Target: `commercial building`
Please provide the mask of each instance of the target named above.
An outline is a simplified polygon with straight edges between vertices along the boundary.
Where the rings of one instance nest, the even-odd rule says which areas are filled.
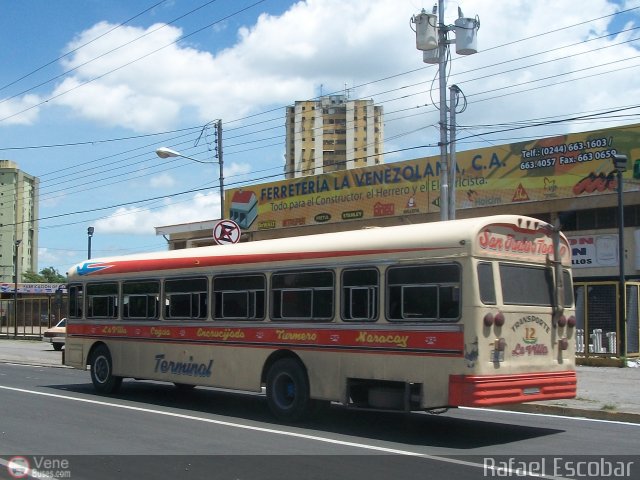
[[[21,282],[22,273],[28,271],[37,271],[38,229],[37,221],[38,217],[39,179],[22,171],[14,162],[7,160],[0,160],[0,283]],[[17,265],[17,280],[14,276]]]
[[[286,125],[285,178],[294,178],[362,167],[383,164],[383,111],[381,106],[375,106],[372,100],[349,100],[346,95],[323,96],[316,100],[296,101],[294,106],[287,108]]]

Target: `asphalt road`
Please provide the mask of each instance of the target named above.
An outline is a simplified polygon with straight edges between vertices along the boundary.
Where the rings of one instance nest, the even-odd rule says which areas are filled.
[[[335,406],[317,419],[295,426],[281,425],[270,415],[264,397],[203,388],[182,392],[165,383],[125,381],[118,396],[97,396],[90,384],[89,373],[70,369],[0,363],[0,478],[11,478],[20,462],[49,467],[49,478],[121,478],[338,479],[406,479],[445,478],[470,479],[498,477],[496,468],[503,466],[522,479],[524,471],[558,477],[571,477],[579,463],[596,474],[611,466],[627,467],[630,475],[617,478],[640,478],[640,459],[637,454],[640,425],[624,423],[486,410],[458,409],[439,416],[418,413],[405,415],[350,411]],[[41,478],[42,469],[28,478]]]

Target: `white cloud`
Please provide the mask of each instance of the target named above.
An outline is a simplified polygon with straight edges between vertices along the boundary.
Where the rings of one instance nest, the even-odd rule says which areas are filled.
[[[209,193],[198,193],[186,200],[167,200],[160,208],[148,207],[120,207],[107,217],[94,222],[96,230],[103,234],[127,234],[142,235],[155,234],[155,227],[200,221],[205,221],[220,217],[220,198],[217,189]],[[224,174],[227,182],[233,182],[252,172],[251,164],[230,162],[225,164]],[[177,184],[175,177],[168,173],[164,172],[149,178],[149,185],[154,188],[165,189],[171,188]],[[217,166],[211,166],[216,170],[212,182],[217,188]],[[137,188],[144,188],[140,184]]]
[[[145,207],[141,208],[135,207],[121,207],[108,217],[95,222],[95,229],[105,234],[117,234],[124,233],[142,235],[155,234],[155,227],[209,220],[220,217],[220,196],[216,193],[208,193],[204,194],[197,194],[191,199],[181,202],[173,201],[167,202],[159,209]]]
[[[151,187],[156,188],[168,188],[173,187],[176,183],[174,177],[169,174],[165,172],[154,176],[150,178],[149,183]]]
[[[40,108],[39,105],[42,101],[40,97],[36,95],[29,94],[22,97],[0,99],[0,121],[4,125],[30,125],[35,123],[39,117]]]
[[[77,256],[77,252],[75,251],[60,250],[44,248],[38,248],[38,265],[37,272],[49,266],[55,266],[56,270],[63,275],[67,275],[66,266],[74,262]]]
[[[369,79],[384,70],[404,68],[406,54],[411,45],[410,37],[397,35],[398,31],[408,30],[406,17],[398,14],[395,3],[390,1],[344,2],[336,0],[298,2],[282,16],[261,15],[256,25],[239,29],[237,44],[215,54],[174,43],[184,32],[173,26],[157,24],[145,29],[128,26],[121,27],[76,51],[63,61],[64,68],[75,70],[55,89],[56,103],[73,109],[77,115],[108,126],[118,125],[138,131],[155,131],[167,128],[178,121],[181,112],[195,109],[201,122],[215,118],[234,119],[273,104],[285,104],[312,97],[319,84],[325,84],[325,93],[361,79]],[[103,34],[115,26],[102,21],[77,36],[66,48],[71,50]]]
[[[237,181],[237,179],[253,172],[253,168],[250,164],[246,163],[242,163],[232,162],[234,163],[225,164],[224,173],[225,180],[233,182]]]
[[[254,25],[239,28],[235,45],[215,53],[173,43],[185,33],[173,26],[158,24],[145,28],[123,26],[82,48],[64,61],[65,67],[77,70],[56,88],[55,95],[73,88],[55,102],[73,109],[77,115],[108,125],[117,125],[139,131],[156,131],[174,126],[185,112],[197,112],[199,122],[216,118],[235,119],[272,105],[284,105],[315,96],[321,83],[325,94],[423,67],[408,18],[419,11],[413,2],[390,0],[311,0],[296,3],[280,16],[262,14]],[[468,0],[460,4],[467,17],[480,16],[479,54],[466,57],[452,55],[450,83],[459,83],[471,104],[460,123],[492,123],[491,118],[524,119],[625,103],[621,89],[637,96],[638,87],[632,74],[618,74],[615,89],[605,88],[614,76],[579,79],[588,73],[577,73],[523,86],[519,90],[557,82],[559,86],[517,95],[508,95],[518,83],[561,74],[587,66],[597,71],[598,63],[637,56],[637,50],[629,44],[572,58],[568,55],[616,42],[612,37],[557,51],[553,50],[606,33],[608,19],[584,23],[572,28],[561,28],[613,13],[617,7],[605,0],[592,0],[587,14],[572,2],[515,0],[507,2]],[[358,89],[352,95],[363,98],[376,95],[388,112],[430,102],[428,94],[414,95],[428,88],[436,68],[432,68]],[[103,21],[80,34],[67,46],[70,50],[114,27]],[[415,127],[415,119],[391,125],[389,134]],[[423,123],[437,123],[437,114],[431,106],[432,113],[421,118]],[[404,86],[403,99],[391,101],[399,92],[380,93]],[[458,14],[450,6],[444,17],[451,24]],[[409,88],[406,84],[422,81],[422,85]],[[623,67],[615,63],[602,71]],[[511,43],[525,37],[535,37],[527,41]],[[558,30],[550,35],[539,35],[548,30]],[[534,53],[546,51],[542,55],[526,58]],[[570,84],[561,83],[568,78],[574,78]],[[548,102],[549,97],[563,100]],[[486,67],[505,62],[503,66]]]

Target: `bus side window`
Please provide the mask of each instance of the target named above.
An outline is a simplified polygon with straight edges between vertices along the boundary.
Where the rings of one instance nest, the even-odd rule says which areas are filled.
[[[573,306],[574,302],[573,284],[570,272],[565,270],[563,272],[564,294],[564,306],[569,308]]]
[[[119,292],[117,283],[112,282],[110,283],[89,283],[86,287],[88,307],[87,314],[87,318],[116,318],[118,314],[118,298]]]
[[[356,320],[375,321],[378,316],[378,308],[379,274],[377,269],[368,268],[366,269],[345,269],[342,273],[342,318],[349,321]]]
[[[82,318],[84,304],[83,285],[69,285],[69,317],[74,318]]]
[[[439,289],[439,317],[446,319],[457,319],[460,315],[460,287],[452,286],[447,287],[442,285]]]
[[[207,278],[178,278],[174,279],[166,279],[164,287],[164,315],[166,319],[206,319],[208,315],[207,297],[208,291],[208,282]]]
[[[412,266],[390,267],[387,272],[386,302],[388,319],[392,321],[436,321],[441,320],[450,321],[457,320],[460,316],[460,302],[461,270],[458,264],[453,263],[449,264],[436,264]]]
[[[123,283],[123,318],[150,319],[156,319],[159,315],[159,298],[160,286],[158,281],[132,281]]]
[[[271,288],[272,310],[272,318],[287,320],[333,320],[334,304],[334,273],[328,270],[281,272],[272,274]]]
[[[265,304],[266,280],[263,275],[252,274],[250,275],[228,276],[215,277],[213,281],[213,294],[214,310],[213,315],[214,319],[251,320],[263,320],[265,316]]]
[[[477,265],[478,283],[480,294],[480,298],[483,303],[489,305],[496,305],[496,294],[492,263],[482,262]]]

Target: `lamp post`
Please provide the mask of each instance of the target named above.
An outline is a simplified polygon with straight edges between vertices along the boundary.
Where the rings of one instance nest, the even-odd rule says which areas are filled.
[[[627,155],[613,155],[613,161],[617,177],[618,209],[618,227],[619,245],[618,249],[619,263],[619,294],[618,298],[619,304],[619,322],[618,355],[622,358],[626,358],[626,296],[625,273],[624,236],[624,217],[623,188],[623,174],[627,168]]]
[[[174,157],[179,157],[194,161],[199,163],[208,164],[216,163],[219,164],[219,185],[220,191],[221,219],[224,215],[224,187],[223,164],[222,154],[219,148],[219,161],[204,161],[189,157],[167,147],[161,147],[156,150],[157,156],[163,159]]]
[[[18,281],[19,263],[18,250],[22,240],[16,239],[14,245],[15,270],[14,283],[14,338],[17,338],[18,334]]]
[[[91,259],[91,253],[92,237],[94,233],[94,228],[95,227],[91,226],[87,228],[88,242],[88,252],[87,258],[90,259]]]

